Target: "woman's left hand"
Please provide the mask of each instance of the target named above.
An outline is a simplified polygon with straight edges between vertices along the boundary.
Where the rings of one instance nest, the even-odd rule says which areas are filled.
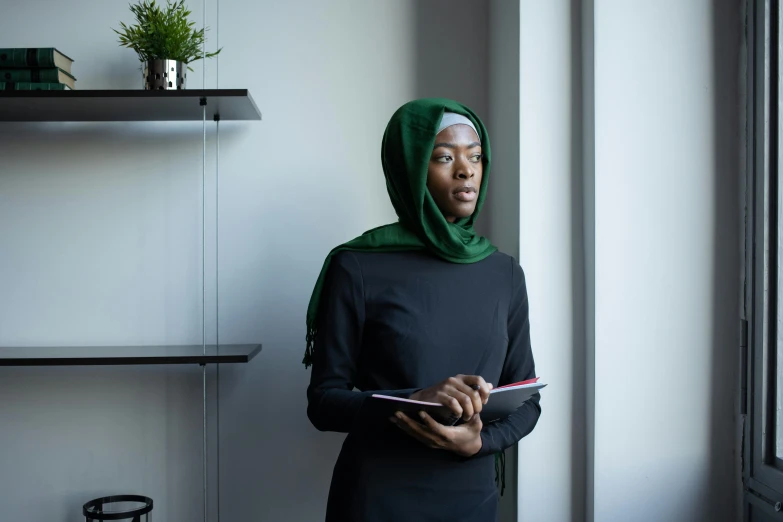
[[[420,412],[423,424],[398,411],[391,419],[395,424],[408,434],[431,448],[451,451],[465,457],[471,457],[480,451],[482,444],[480,435],[483,425],[479,415],[474,415],[471,420],[458,426],[445,426],[437,422],[425,412]]]

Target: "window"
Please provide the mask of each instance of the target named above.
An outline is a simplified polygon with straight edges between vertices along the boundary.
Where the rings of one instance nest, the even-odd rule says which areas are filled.
[[[775,0],[749,0],[746,25],[748,48],[747,75],[747,155],[745,269],[743,332],[744,361],[742,406],[745,419],[743,455],[744,508],[746,521],[759,522],[783,519],[783,302],[779,298],[783,293],[783,225],[783,189],[780,182],[781,160],[780,101],[783,87],[780,77],[782,52],[780,47],[781,19],[779,2]]]

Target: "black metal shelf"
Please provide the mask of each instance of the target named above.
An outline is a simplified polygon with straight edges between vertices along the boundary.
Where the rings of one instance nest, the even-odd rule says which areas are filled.
[[[11,91],[0,91],[0,122],[93,122],[164,121],[201,121],[203,117],[202,101],[206,101],[206,119],[211,120],[261,120],[261,114],[247,89],[198,89],[194,90],[160,90],[156,91],[136,90]]]
[[[205,354],[203,345],[120,346],[18,347],[0,347],[0,366],[60,366],[182,364],[247,363],[261,351],[261,344],[222,344],[218,345],[207,345]]]

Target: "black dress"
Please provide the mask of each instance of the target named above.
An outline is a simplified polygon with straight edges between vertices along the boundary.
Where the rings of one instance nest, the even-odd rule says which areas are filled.
[[[498,252],[474,264],[452,264],[423,251],[392,253],[340,252],[334,257],[327,272],[319,316],[311,380],[308,390],[308,417],[318,430],[348,433],[333,472],[326,517],[327,522],[496,522],[498,497],[493,454],[511,446],[532,431],[540,415],[538,394],[507,419],[483,427],[481,435],[483,447],[476,456],[465,458],[443,450],[432,450],[403,432],[363,400],[373,392],[404,397],[456,374],[480,375],[496,386],[521,381],[536,376],[530,344],[527,295],[523,270],[510,256]]]

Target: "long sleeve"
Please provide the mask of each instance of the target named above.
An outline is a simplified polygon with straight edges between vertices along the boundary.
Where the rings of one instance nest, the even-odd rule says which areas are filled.
[[[354,390],[365,319],[365,307],[363,281],[360,267],[352,252],[340,252],[332,258],[326,276],[318,317],[311,378],[307,393],[308,403],[307,414],[312,424],[321,431],[349,432],[359,417],[365,398],[374,393],[403,397],[407,397],[417,390],[378,390],[359,392]]]
[[[519,264],[512,260],[512,294],[510,302],[508,323],[509,345],[502,371],[499,386],[527,380],[535,377],[535,368],[530,339],[529,306],[524,274]],[[476,456],[484,456],[506,449],[519,441],[533,430],[540,416],[540,394],[537,393],[522,405],[518,410],[502,420],[485,426],[481,432],[482,448]]]

